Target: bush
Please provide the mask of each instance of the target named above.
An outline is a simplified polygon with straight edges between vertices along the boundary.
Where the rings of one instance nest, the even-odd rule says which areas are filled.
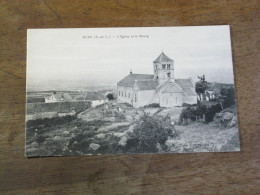
[[[144,108],[159,108],[161,106],[157,103],[154,103],[144,106]]]
[[[222,110],[221,106],[219,103],[211,102],[205,102],[209,104],[207,105],[201,103],[196,106],[190,106],[183,109],[181,114],[180,117],[180,123],[182,123],[183,119],[188,119],[188,118],[194,121],[196,120],[196,117],[198,117],[202,118],[205,113],[205,122],[208,122],[206,123],[213,121],[214,117],[214,115]]]
[[[217,104],[212,106],[206,110],[206,115],[205,113],[206,119],[205,117],[206,122],[212,122],[216,113],[220,112],[222,109],[220,105],[221,104]]]
[[[126,152],[135,153],[149,153],[158,152],[158,149],[156,145],[159,143],[159,144],[164,145],[169,136],[174,136],[174,127],[171,125],[166,125],[162,122],[154,117],[146,115],[144,115],[141,119],[141,123],[135,126],[133,133],[129,139],[128,140],[125,148]]]
[[[106,97],[107,97],[109,101],[114,100],[115,99],[113,94],[109,93],[108,93]]]
[[[69,122],[76,119],[77,117],[75,115],[73,116],[68,115],[68,116],[59,117],[51,118],[38,119],[34,120],[27,121],[26,126],[30,128],[35,127],[35,128],[39,126],[44,126],[46,127],[56,125],[61,125],[65,123]]]
[[[231,106],[235,104],[235,91],[233,87],[227,88],[225,88],[223,87],[220,92],[221,96],[222,96],[222,100],[224,104],[225,109],[226,108]]]
[[[42,97],[27,97],[27,103],[44,103],[45,101],[46,100]]]

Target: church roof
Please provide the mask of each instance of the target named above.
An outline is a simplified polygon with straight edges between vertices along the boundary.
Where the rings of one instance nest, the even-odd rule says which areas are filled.
[[[154,76],[153,75],[143,74],[130,74],[124,78],[117,83],[117,85],[128,87],[133,87],[136,79],[138,81],[140,80],[144,80],[153,79]]]
[[[162,90],[162,93],[184,93],[185,96],[192,96],[196,95],[195,91],[195,87],[193,83],[190,79],[175,79],[175,82],[171,82],[170,79],[160,86],[157,80],[155,80],[153,75],[143,74],[130,74],[116,84],[120,85],[118,86],[130,87],[134,87],[136,81],[138,85],[140,90],[157,90],[158,91]]]
[[[175,81],[183,90],[185,95],[189,96],[193,96],[196,95],[195,91],[195,87],[191,80],[192,79],[175,79]]]
[[[137,81],[137,85],[138,84],[140,90],[155,90],[159,84],[157,80],[153,79],[148,79],[150,80],[141,80]]]
[[[163,62],[165,62],[174,61],[171,59],[162,52],[154,61],[154,63]]]
[[[167,87],[163,88],[162,93],[182,93],[183,91],[181,87],[177,84],[173,82],[168,82],[167,84],[166,82],[166,86]]]

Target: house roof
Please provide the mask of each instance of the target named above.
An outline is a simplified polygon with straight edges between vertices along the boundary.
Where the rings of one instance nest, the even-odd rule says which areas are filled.
[[[64,93],[63,95],[63,99],[66,101],[73,101],[73,99],[69,93]]]
[[[117,83],[117,85],[122,86],[129,87],[133,87],[135,82],[135,80],[144,80],[153,79],[154,76],[153,75],[143,74],[130,74],[124,78]]]
[[[139,85],[140,90],[155,90],[159,84],[157,80],[153,79],[148,79],[150,80],[141,80],[137,81],[138,87]]]
[[[64,100],[65,101],[73,101],[73,98],[67,93],[55,93],[57,94],[53,94],[51,95],[55,97],[54,98],[58,101]]]
[[[171,59],[162,52],[154,61],[155,63],[160,62],[169,62],[174,60]]]
[[[195,91],[195,87],[191,80],[189,79],[175,79],[175,82],[183,89],[184,93],[184,95],[191,96],[192,96],[196,95]]]
[[[57,94],[52,94],[50,97],[52,96],[58,101],[64,98],[62,98],[63,94],[61,93],[55,93]]]
[[[162,90],[162,93],[183,93],[184,91],[184,95],[188,96],[192,96],[196,95],[195,91],[195,87],[193,83],[190,79],[175,79],[175,82],[167,81],[163,84],[159,86],[159,84],[157,80],[153,79],[154,77],[153,75],[143,74],[130,74],[116,84],[119,86],[130,87],[134,87],[135,82],[137,82],[137,86],[138,84],[140,90]]]
[[[166,87],[162,89],[162,93],[183,93],[183,90],[177,83],[171,82],[167,83],[166,82]]]

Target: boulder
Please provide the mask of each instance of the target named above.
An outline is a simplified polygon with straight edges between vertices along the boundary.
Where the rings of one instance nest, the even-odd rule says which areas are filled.
[[[35,148],[39,147],[39,144],[36,142],[34,142],[30,144],[30,147]]]
[[[127,132],[132,133],[133,133],[133,131],[135,126],[134,125],[130,125],[127,131]]]
[[[100,148],[100,145],[95,143],[91,143],[89,146],[89,148],[95,151],[99,148]]]
[[[233,116],[231,121],[228,123],[227,127],[230,128],[237,125],[237,117],[235,116]]]
[[[52,139],[56,141],[61,139],[61,136],[56,136]]]
[[[130,122],[134,121],[133,120],[132,116],[126,116],[126,120]]]
[[[119,142],[119,145],[124,146],[126,146],[127,141],[127,137],[124,136],[124,138],[123,136]]]
[[[100,139],[104,139],[105,138],[105,134],[103,133],[99,133],[101,134],[97,134],[96,137]]]
[[[67,131],[64,131],[63,133],[64,135],[68,135],[71,134]]]
[[[227,121],[231,120],[234,115],[234,114],[229,112],[225,112],[223,115],[221,120],[223,121]]]
[[[215,116],[217,118],[221,118],[222,117],[224,113],[222,112],[218,112],[220,113],[216,113]]]

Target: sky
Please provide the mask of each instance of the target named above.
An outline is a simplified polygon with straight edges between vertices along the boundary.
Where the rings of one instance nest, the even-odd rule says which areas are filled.
[[[129,74],[131,69],[133,73],[140,74],[153,74],[153,61],[159,56],[162,51],[169,57],[174,60],[175,78],[187,78],[192,77],[195,82],[198,80],[197,76],[205,75],[208,82],[234,83],[230,34],[230,29],[228,25],[221,25],[219,26],[168,27],[149,27],[127,28],[107,28],[41,29],[28,29],[27,34],[27,86],[48,86],[55,90],[56,85],[67,87],[71,84],[82,86],[82,85],[89,86],[116,85],[116,83]]]

